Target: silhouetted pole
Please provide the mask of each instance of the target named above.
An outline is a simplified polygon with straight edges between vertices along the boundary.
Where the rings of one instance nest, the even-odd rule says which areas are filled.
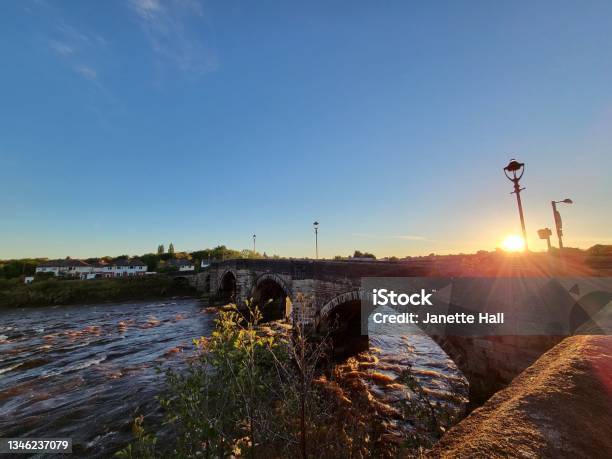
[[[253,251],[255,255],[256,252],[256,236],[257,235],[253,234]]]
[[[551,252],[552,246],[551,247],[550,236],[552,235],[552,231],[548,228],[544,228],[537,231],[540,238],[540,239],[544,239],[548,242],[547,243],[548,252]]]
[[[559,249],[562,250],[563,248],[562,235],[563,237],[562,224],[562,220],[560,214],[556,208],[556,204],[559,203],[572,204],[573,202],[571,199],[567,198],[561,201],[551,201],[556,229],[557,234],[559,243]]]
[[[522,231],[526,250],[528,250],[528,246],[527,235],[524,218],[522,204],[520,196],[520,192],[526,188],[520,188],[519,181],[523,175],[525,167],[524,163],[520,163],[514,159],[511,159],[508,165],[503,169],[506,176],[514,185],[514,190],[512,193],[516,194],[516,196],[519,213]],[[512,175],[508,175],[509,171]]]
[[[315,259],[318,259],[318,229],[319,225],[318,221],[315,221],[313,224],[314,229],[315,233],[315,252],[316,256]]]

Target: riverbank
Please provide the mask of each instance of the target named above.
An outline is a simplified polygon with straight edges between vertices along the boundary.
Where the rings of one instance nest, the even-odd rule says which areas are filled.
[[[37,306],[66,305],[80,303],[94,303],[113,302],[176,296],[197,296],[196,290],[167,276],[153,276],[117,278],[89,280],[62,280],[54,278],[38,281],[28,284],[12,281],[0,281],[0,308],[30,307]]]
[[[596,457],[612,457],[612,438],[609,433],[612,417],[612,336],[573,336],[565,340],[545,354],[519,376],[506,388],[495,395],[447,433],[428,456],[440,458],[501,457],[549,458]]]

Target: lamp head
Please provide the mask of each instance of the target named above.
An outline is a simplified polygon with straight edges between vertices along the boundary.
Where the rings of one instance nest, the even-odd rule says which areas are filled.
[[[507,166],[504,169],[510,172],[512,172],[520,170],[521,167],[524,167],[524,163],[520,163],[514,159],[511,159]]]
[[[568,204],[573,204],[573,201],[571,199],[567,198],[562,201],[561,202]]]
[[[313,224],[313,226],[316,230],[318,228],[319,224],[318,220],[317,222],[316,220]]]
[[[524,172],[525,164],[518,161],[514,159],[511,159],[508,164],[508,165],[503,168],[504,172],[508,179],[512,180],[521,178]],[[517,173],[521,170],[520,174]],[[508,174],[511,173],[512,177]]]

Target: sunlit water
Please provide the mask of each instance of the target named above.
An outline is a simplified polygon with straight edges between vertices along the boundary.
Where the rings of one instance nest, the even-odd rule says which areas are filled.
[[[135,416],[145,414],[148,419],[159,420],[159,409],[154,397],[162,389],[163,379],[156,369],[169,367],[180,368],[185,365],[185,357],[193,353],[192,338],[210,334],[214,324],[214,314],[195,298],[164,301],[0,310],[0,437],[69,437],[73,439],[75,453],[89,457],[106,457],[131,440],[130,425]],[[358,369],[373,400],[381,406],[390,434],[400,438],[415,429],[415,421],[401,413],[400,403],[415,395],[394,382],[404,370],[409,368],[433,402],[458,413],[464,409],[466,399],[452,397],[458,392],[466,396],[465,381],[448,357],[427,337],[403,329],[393,333],[371,333],[369,350],[347,363],[347,371]]]
[[[430,337],[426,336],[416,325],[374,325],[370,319],[368,330],[369,334],[369,350],[358,355],[355,360],[372,363],[365,367],[367,373],[363,376],[372,397],[378,401],[387,420],[387,431],[399,442],[408,435],[420,432],[422,437],[434,442],[436,438],[433,432],[423,433],[423,419],[406,410],[406,406],[418,404],[427,410],[432,409],[438,426],[444,431],[463,417],[467,408],[469,388],[467,380],[454,363]],[[406,384],[398,384],[404,374],[411,374],[420,390],[406,388]]]

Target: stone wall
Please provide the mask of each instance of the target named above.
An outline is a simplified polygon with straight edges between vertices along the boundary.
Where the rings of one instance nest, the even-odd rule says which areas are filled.
[[[532,364],[543,354],[560,342],[565,337],[559,336],[492,336],[472,337],[450,336],[443,337],[431,336],[453,361],[466,377],[470,384],[470,402],[473,407],[479,405],[496,392],[506,386],[517,376]]]
[[[547,458],[579,458],[612,457],[612,437],[609,432],[612,421],[612,398],[610,391],[612,380],[612,336],[575,336],[567,338],[539,358],[504,389],[494,395],[481,407],[475,410],[465,419],[448,431],[431,451],[424,456],[434,458],[478,458],[498,457]]]

